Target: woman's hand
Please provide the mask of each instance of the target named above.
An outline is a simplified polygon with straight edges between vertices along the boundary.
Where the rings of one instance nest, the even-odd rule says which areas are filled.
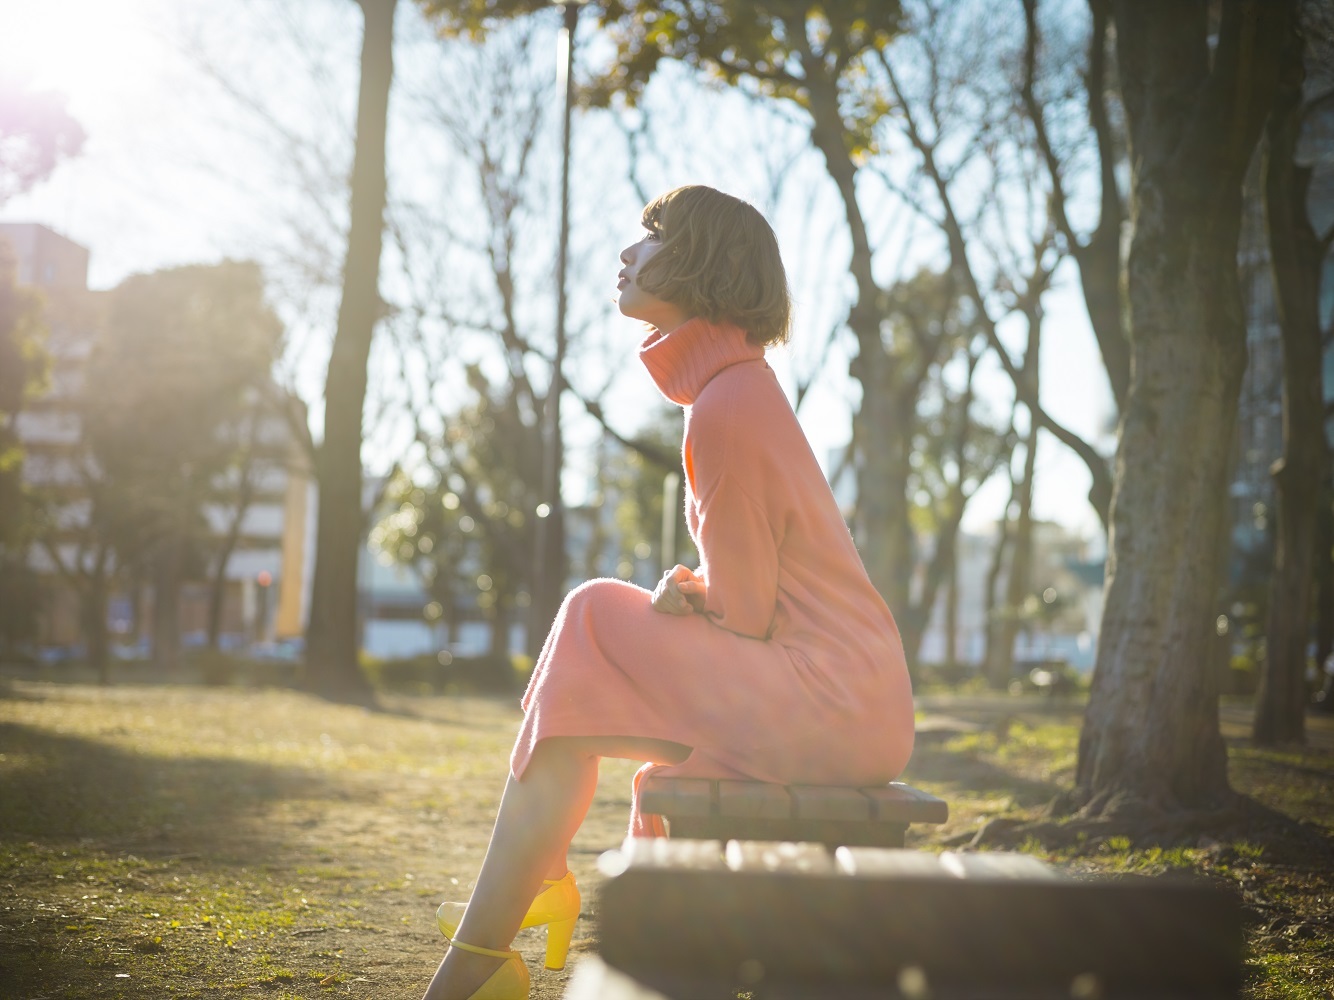
[[[703,610],[706,594],[705,581],[688,568],[679,564],[664,574],[652,596],[652,607],[659,612],[677,615],[687,615]]]

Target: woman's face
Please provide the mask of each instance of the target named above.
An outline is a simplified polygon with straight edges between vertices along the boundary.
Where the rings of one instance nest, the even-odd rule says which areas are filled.
[[[618,275],[619,309],[626,316],[644,321],[661,330],[669,331],[682,324],[688,317],[679,307],[658,298],[638,285],[637,277],[644,264],[660,251],[662,246],[660,235],[649,230],[640,241],[624,249],[619,256],[624,266]]]

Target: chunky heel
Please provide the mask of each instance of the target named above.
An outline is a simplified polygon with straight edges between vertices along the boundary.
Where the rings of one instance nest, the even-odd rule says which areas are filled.
[[[577,918],[577,916],[563,920],[553,920],[548,924],[545,966],[548,970],[560,970],[564,968]]]

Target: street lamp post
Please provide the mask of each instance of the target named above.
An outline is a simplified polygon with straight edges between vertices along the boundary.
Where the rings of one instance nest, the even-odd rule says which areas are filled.
[[[574,99],[574,45],[581,0],[562,2],[563,24],[558,43],[557,73],[563,108],[559,222],[556,272],[557,294],[554,351],[551,378],[543,414],[542,440],[543,444],[542,502],[537,513],[534,595],[530,607],[529,650],[534,653],[540,646],[545,628],[555,613],[562,573],[564,540],[564,513],[560,494],[561,456],[563,448],[560,420],[560,404],[564,389],[563,367],[566,349],[567,275],[572,114]]]

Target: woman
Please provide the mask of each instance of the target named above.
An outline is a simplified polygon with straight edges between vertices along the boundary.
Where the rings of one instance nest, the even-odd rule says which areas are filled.
[[[651,593],[617,580],[594,580],[569,593],[546,641],[523,703],[525,712],[492,838],[470,903],[442,905],[438,921],[452,943],[427,992],[427,1000],[524,998],[528,995],[529,974],[510,944],[519,927],[549,924],[547,966],[562,968],[580,901],[564,855],[592,800],[601,756],[649,761],[636,775],[631,834],[663,834],[661,818],[641,814],[637,789],[648,770],[700,777],[853,785],[889,782],[906,766],[914,738],[911,692],[896,624],[865,572],[841,514],[783,391],[764,359],[764,347],[786,341],[791,301],[773,230],[752,206],[709,188],[691,185],[664,195],[644,209],[645,237],[621,253],[619,309],[651,327],[639,356],[663,395],[685,408],[684,460],[687,522],[701,558],[698,570],[675,566]]]

